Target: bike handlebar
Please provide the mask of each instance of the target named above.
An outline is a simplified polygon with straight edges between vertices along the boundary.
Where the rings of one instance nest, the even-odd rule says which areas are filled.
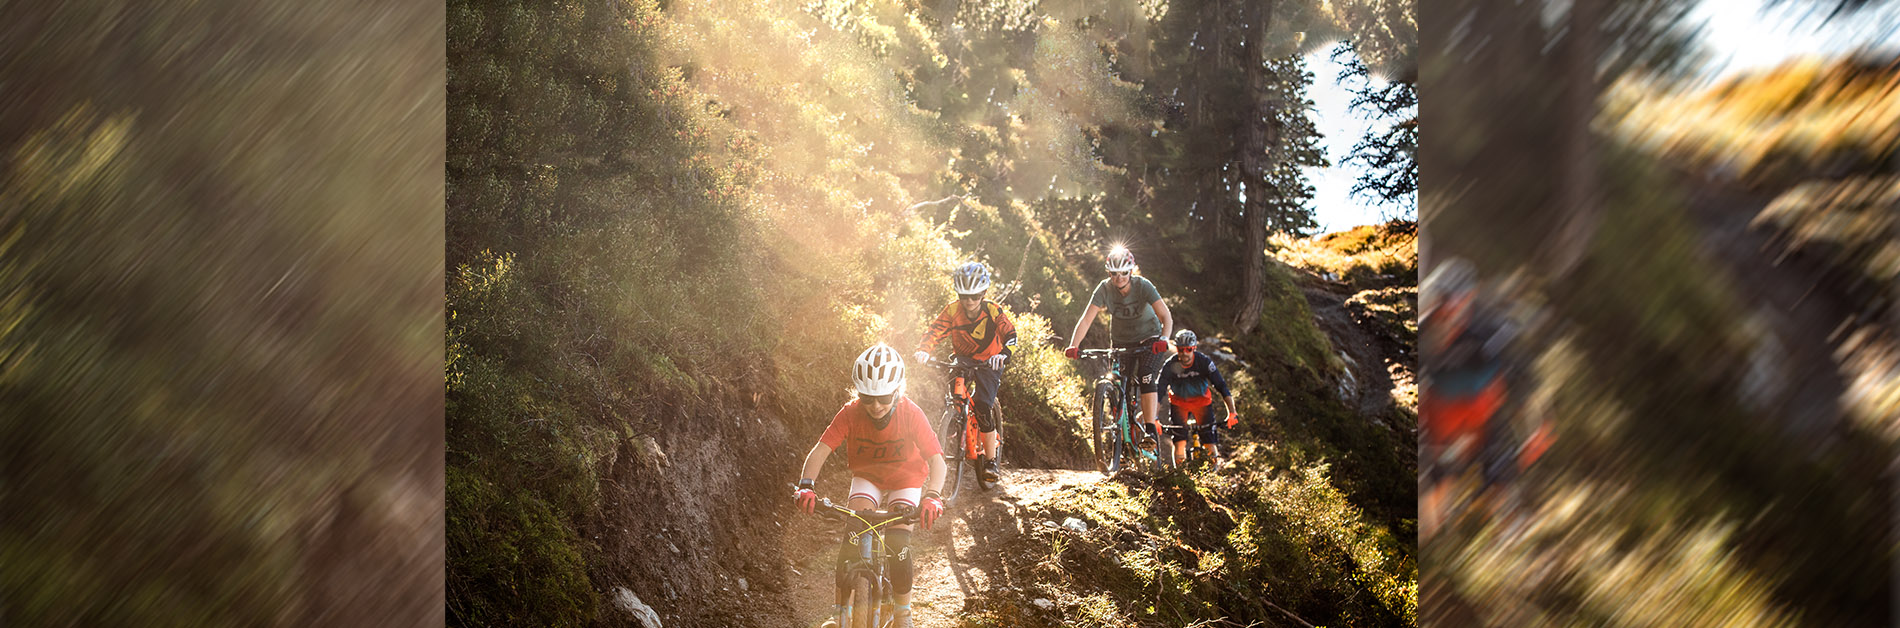
[[[1153,353],[1150,349],[1142,347],[1123,347],[1119,348],[1097,349],[1085,349],[1079,350],[1079,356],[1083,359],[1095,359],[1110,358],[1137,353]]]
[[[948,369],[980,369],[989,370],[990,368],[986,361],[972,361],[972,363],[960,363],[954,360],[933,357],[923,365],[927,366]]]
[[[854,510],[822,497],[817,500],[819,508],[814,510],[814,513],[830,519],[843,520],[853,519],[864,522],[871,527],[875,527],[893,522],[901,524],[916,522],[921,515],[921,509],[911,508],[901,510],[884,510],[880,509]],[[796,489],[796,485],[791,485]]]
[[[918,521],[921,510],[914,508],[898,511],[877,509],[858,511],[834,503],[827,498],[820,498],[818,503],[823,508],[814,511],[828,518],[840,520],[849,520],[854,519],[875,527],[889,523],[910,523]]]

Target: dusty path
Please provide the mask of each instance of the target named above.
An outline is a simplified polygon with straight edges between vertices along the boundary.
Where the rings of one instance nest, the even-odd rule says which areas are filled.
[[[1754,391],[1768,408],[1783,418],[1782,425],[1787,434],[1817,445],[1830,439],[1844,417],[1840,400],[1846,385],[1834,355],[1836,342],[1843,337],[1842,327],[1855,316],[1851,301],[1835,287],[1820,281],[1821,271],[1792,260],[1777,260],[1768,233],[1749,227],[1749,223],[1773,198],[1767,195],[1752,194],[1701,185],[1689,196],[1688,213],[1699,227],[1705,248],[1724,264],[1721,268],[1774,340],[1757,359],[1761,366],[1773,370]]]
[[[1000,547],[1023,532],[1026,526],[1040,523],[1025,516],[1032,505],[1046,502],[1062,487],[1104,481],[1104,475],[1090,471],[1031,469],[1004,469],[1003,484],[986,493],[969,486],[948,509],[934,531],[917,531],[913,537],[917,576],[912,596],[914,628],[948,628],[956,625],[967,600],[977,593],[1028,584],[1026,577],[1019,580],[988,547]],[[785,544],[795,570],[792,589],[794,626],[816,627],[830,616],[833,596],[832,569],[840,535],[816,517],[799,517],[787,534]]]

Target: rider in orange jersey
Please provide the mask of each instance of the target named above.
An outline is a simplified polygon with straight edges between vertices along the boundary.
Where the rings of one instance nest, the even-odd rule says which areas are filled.
[[[999,477],[998,459],[1000,414],[995,403],[1000,386],[1003,366],[1012,353],[1017,339],[1015,327],[1002,306],[983,297],[991,284],[990,272],[982,263],[968,261],[953,273],[953,287],[959,296],[957,301],[946,306],[930,325],[914,356],[919,363],[929,361],[930,351],[948,338],[957,361],[984,364],[990,368],[972,369],[971,380],[975,385],[972,400],[984,451],[985,464],[980,468],[985,482],[996,482]]]
[[[826,459],[835,450],[844,450],[852,477],[849,507],[855,510],[921,508],[920,520],[925,529],[931,529],[944,508],[939,495],[946,473],[939,442],[922,409],[903,395],[904,363],[896,350],[880,342],[862,353],[853,365],[853,381],[857,398],[842,407],[805,459],[794,498],[802,513],[811,514],[818,500],[813,485]],[[887,567],[893,589],[898,627],[910,627],[910,596],[914,577],[913,560],[909,551],[910,525],[902,523],[886,533]],[[842,546],[837,563],[840,592],[846,589],[844,566],[852,557],[853,547]],[[846,600],[837,600],[842,612]]]

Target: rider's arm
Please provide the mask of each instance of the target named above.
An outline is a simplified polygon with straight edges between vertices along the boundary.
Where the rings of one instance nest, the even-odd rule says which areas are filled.
[[[1166,339],[1171,338],[1173,333],[1171,314],[1163,299],[1156,298],[1151,305],[1162,327],[1162,334],[1161,338]]]
[[[917,347],[916,352],[929,352],[937,346],[948,333],[953,323],[951,319],[952,309],[946,308],[933,320]]]
[[[925,486],[927,492],[940,492],[946,477],[946,467],[942,455],[925,456],[928,467],[928,474]]]
[[[834,449],[820,441],[808,452],[800,475],[800,479],[816,479],[818,474],[829,455]],[[941,466],[940,456],[938,456],[938,465]]]
[[[1087,307],[1085,312],[1078,321],[1074,331],[1071,336],[1069,347],[1074,348],[1079,346],[1092,324],[1097,315],[1106,308],[1092,304]]]
[[[1227,383],[1210,357],[1202,355],[1200,359],[1207,360],[1207,366],[1206,370],[1210,381],[1212,385],[1220,394],[1229,399],[1229,403],[1231,407],[1232,394]]]
[[[1001,355],[1011,356],[1017,340],[1017,335],[1015,327],[1003,308],[999,305],[996,310],[996,322],[999,335],[1001,339]]]

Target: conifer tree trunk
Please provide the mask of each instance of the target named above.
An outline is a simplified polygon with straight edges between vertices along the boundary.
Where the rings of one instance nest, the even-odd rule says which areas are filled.
[[[1558,223],[1553,245],[1545,248],[1552,256],[1547,262],[1551,275],[1559,277],[1569,274],[1587,254],[1602,214],[1601,185],[1591,124],[1597,112],[1596,102],[1600,89],[1597,77],[1597,67],[1602,55],[1600,37],[1603,20],[1602,0],[1576,0],[1569,11],[1570,30],[1564,58],[1564,99],[1560,104],[1562,160],[1558,191],[1563,215]]]
[[[1242,162],[1246,192],[1245,208],[1246,222],[1246,264],[1242,287],[1243,302],[1232,323],[1240,334],[1251,333],[1257,326],[1264,303],[1264,287],[1267,202],[1267,174],[1273,165],[1269,149],[1278,142],[1277,117],[1267,84],[1268,79],[1265,38],[1272,15],[1273,2],[1248,3],[1252,13],[1246,21],[1246,50],[1244,54],[1246,83],[1255,101],[1254,114],[1248,118]]]

